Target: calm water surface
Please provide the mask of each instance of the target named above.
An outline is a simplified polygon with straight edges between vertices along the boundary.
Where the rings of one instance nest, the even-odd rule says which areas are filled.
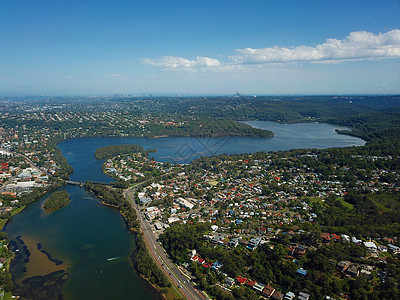
[[[139,278],[131,266],[129,258],[135,247],[133,235],[128,232],[123,219],[116,210],[101,205],[98,200],[89,194],[85,190],[75,186],[64,187],[70,195],[70,203],[65,207],[53,212],[45,212],[41,206],[48,196],[32,204],[21,213],[15,216],[7,226],[5,231],[9,234],[10,239],[18,241],[17,237],[25,243],[30,252],[30,260],[26,264],[26,255],[15,262],[12,272],[17,282],[32,276],[49,274],[54,271],[55,265],[40,252],[35,256],[37,243],[55,259],[63,261],[62,267],[70,275],[63,288],[64,299],[159,299],[147,286],[145,282]],[[39,274],[30,272],[38,268],[43,270]],[[20,253],[25,254],[21,246]],[[24,273],[24,268],[29,274]]]
[[[74,186],[65,186],[71,197],[69,205],[54,212],[45,212],[40,205],[48,196],[30,205],[8,223],[5,229],[14,244],[20,251],[11,271],[17,283],[21,283],[25,279],[33,276],[44,275],[61,269],[70,274],[62,290],[65,299],[157,299],[157,297],[135,273],[129,261],[129,256],[135,248],[134,236],[128,232],[123,220],[116,210],[102,205],[84,190]],[[157,161],[186,163],[203,155],[211,155],[223,153],[243,153],[260,151],[283,150],[299,148],[322,148],[356,146],[364,145],[364,141],[353,137],[336,134],[335,129],[340,127],[323,124],[281,124],[269,122],[252,121],[246,123],[258,128],[264,128],[273,131],[275,135],[272,139],[239,137],[215,138],[160,138],[156,139],[136,138],[86,138],[67,140],[57,145],[74,169],[71,179],[78,181],[88,180],[110,182],[111,178],[102,173],[100,168],[103,161],[99,161],[94,158],[94,151],[99,147],[122,144],[138,144],[147,149],[157,149],[157,153],[151,154]],[[38,250],[38,242],[40,248],[50,255],[53,262],[44,254]],[[29,256],[24,249],[24,245],[29,251]],[[59,261],[57,266],[53,261]]]

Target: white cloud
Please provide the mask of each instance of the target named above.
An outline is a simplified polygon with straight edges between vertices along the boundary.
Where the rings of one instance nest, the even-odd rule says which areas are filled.
[[[146,58],[142,61],[144,64],[153,65],[168,69],[188,68],[199,67],[218,67],[222,64],[216,59],[205,57],[196,57],[196,60],[189,60],[184,58],[171,56],[165,56],[158,59],[150,59]]]
[[[156,66],[167,69],[189,69],[202,67],[217,70],[229,70],[236,66],[247,65],[254,65],[292,63],[310,62],[319,63],[340,63],[344,61],[359,60],[373,60],[385,58],[400,58],[400,30],[396,29],[383,33],[376,34],[364,31],[352,32],[345,38],[341,40],[331,38],[326,39],[325,43],[315,46],[308,46],[302,45],[290,48],[277,46],[257,49],[250,48],[240,49],[236,49],[237,54],[228,57],[228,62],[223,63],[216,59],[205,57],[198,57],[194,60],[190,60],[182,57],[166,56],[156,59],[152,59],[146,58],[141,61],[145,64]]]
[[[242,64],[277,63],[300,62],[320,62],[333,61],[356,60],[370,59],[391,58],[400,58],[400,30],[393,30],[386,33],[373,34],[365,31],[353,32],[343,40],[331,39],[327,39],[325,43],[313,47],[307,46],[299,46],[292,48],[280,47],[276,46],[267,48],[257,49],[248,48],[244,49],[237,49],[238,55],[230,57],[235,63]]]

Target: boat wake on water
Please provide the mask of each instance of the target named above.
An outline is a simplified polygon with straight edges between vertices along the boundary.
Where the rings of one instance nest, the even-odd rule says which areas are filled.
[[[108,258],[107,261],[112,261],[120,258],[122,256],[120,256],[116,257]]]

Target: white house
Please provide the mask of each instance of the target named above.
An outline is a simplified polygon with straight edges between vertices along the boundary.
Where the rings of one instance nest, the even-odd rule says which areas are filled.
[[[370,242],[363,242],[364,246],[366,247],[369,252],[375,252],[373,253],[377,252],[378,249],[376,245],[374,244],[376,243]]]

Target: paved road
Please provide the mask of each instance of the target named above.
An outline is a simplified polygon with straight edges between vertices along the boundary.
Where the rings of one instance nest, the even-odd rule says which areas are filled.
[[[129,190],[124,194],[130,203],[134,208],[140,221],[140,228],[144,235],[145,240],[152,256],[173,284],[177,286],[186,299],[195,300],[203,300],[207,297],[200,291],[196,289],[193,285],[183,273],[172,262],[167,256],[163,249],[157,241],[157,237],[151,229],[149,222],[142,217],[132,194]]]
[[[32,165],[30,166],[36,168],[40,170],[44,173],[48,175],[48,176],[52,176],[52,174],[51,174],[47,171],[42,168],[41,168],[38,166],[27,157],[23,154],[15,152],[11,152],[17,156],[24,158],[28,164]]]

